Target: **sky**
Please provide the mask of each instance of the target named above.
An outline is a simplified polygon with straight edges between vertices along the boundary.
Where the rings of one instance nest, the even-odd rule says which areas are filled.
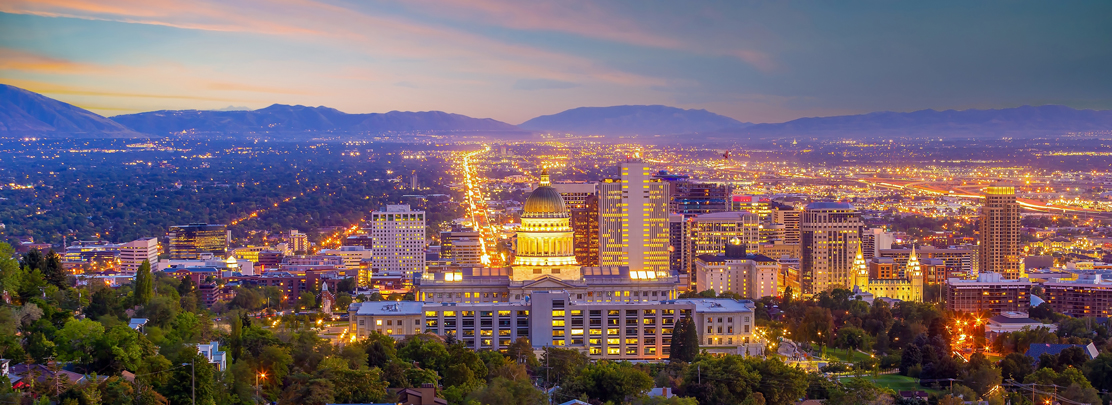
[[[518,124],[531,118],[583,106],[654,104],[707,110],[747,122],[781,122],[804,117],[928,109],[1004,108],[1025,105],[1061,104],[1077,108],[1112,109],[1112,1],[782,1],[380,0],[339,1],[325,0],[0,0],[0,82],[31,90],[108,116],[166,109],[260,108],[276,103],[332,107],[348,113],[438,110]]]

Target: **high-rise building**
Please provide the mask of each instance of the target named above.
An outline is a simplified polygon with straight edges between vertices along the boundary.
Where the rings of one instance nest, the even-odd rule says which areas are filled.
[[[744,195],[732,195],[730,198],[730,204],[729,211],[746,211],[756,214],[762,221],[770,217],[772,209],[771,200],[767,197]]]
[[[1019,234],[1020,226],[1019,205],[1016,200],[1014,187],[987,187],[984,191],[986,195],[986,199],[981,211],[980,226],[980,239],[979,261],[980,271],[1000,273],[1004,279],[1016,279],[1020,277],[1020,254]]]
[[[771,218],[770,221],[773,224],[779,224],[783,225],[782,238],[783,243],[788,244],[800,244],[800,223],[802,211],[792,206],[778,203],[773,203],[770,213]]]
[[[876,257],[880,257],[880,250],[885,249],[890,249],[894,241],[894,236],[890,233],[886,232],[883,228],[869,228],[862,231],[862,249],[863,255],[866,261],[871,260]]]
[[[597,187],[597,183],[554,183],[553,187],[560,193],[571,216],[571,225],[573,232],[573,243],[576,260],[580,266],[599,266],[599,213]]]
[[[152,267],[158,262],[158,245],[157,238],[144,238],[129,242],[119,245],[120,257],[120,270],[126,272],[136,272],[144,261],[148,261]]]
[[[665,171],[661,171],[652,177],[663,181],[667,188],[669,212],[683,215],[688,217],[702,214],[727,211],[727,189],[725,185],[694,181],[686,175],[670,174]]]
[[[223,258],[226,254],[230,238],[230,234],[225,224],[211,224],[195,223],[195,224],[171,226],[169,234],[170,260],[191,260],[200,259],[205,252]]]
[[[853,281],[851,277],[855,254],[860,249],[860,234],[863,224],[858,211],[852,204],[836,202],[818,202],[807,205],[801,219],[801,280],[802,294],[813,295],[836,287],[847,288]]]
[[[445,260],[450,260],[453,265],[462,266],[481,266],[482,248],[479,238],[480,238],[480,233],[476,231],[462,231],[449,231],[441,232],[439,258]]]
[[[302,233],[295,229],[290,229],[286,235],[287,241],[288,254],[305,254],[309,253],[309,247],[310,249],[308,238],[306,234]]]
[[[369,235],[373,240],[373,244],[371,257],[372,267],[387,272],[402,272],[407,274],[423,271],[425,267],[425,234],[426,228],[424,211],[412,211],[409,205],[388,205],[382,210],[372,212],[369,224]]]
[[[724,254],[726,245],[730,240],[737,238],[743,243],[748,252],[757,252],[760,244],[759,233],[760,224],[758,215],[747,211],[731,211],[706,214],[695,217],[691,226],[693,256]]]
[[[683,273],[689,273],[693,264],[691,237],[691,228],[692,220],[681,214],[674,213],[669,215],[669,243],[670,267]]]
[[[600,266],[627,266],[634,271],[669,271],[668,199],[666,185],[661,179],[653,177],[649,165],[642,163],[622,163],[620,180],[608,179],[599,184],[600,238]]]

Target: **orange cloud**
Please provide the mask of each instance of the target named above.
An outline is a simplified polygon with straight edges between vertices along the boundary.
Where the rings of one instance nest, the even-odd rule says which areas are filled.
[[[81,72],[102,71],[103,67],[97,65],[77,62],[64,59],[56,58],[16,49],[0,47],[0,71],[7,71],[12,70],[19,71],[45,73],[70,73]]]

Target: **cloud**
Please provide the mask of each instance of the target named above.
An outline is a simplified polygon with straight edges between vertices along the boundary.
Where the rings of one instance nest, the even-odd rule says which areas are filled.
[[[579,85],[575,83],[565,81],[548,79],[520,79],[515,82],[512,88],[519,90],[532,90],[555,89],[566,89],[578,87]]]
[[[64,59],[51,57],[31,52],[16,49],[0,47],[0,71],[19,71],[43,73],[86,73],[96,71],[106,71],[106,67]]]
[[[458,73],[545,78],[555,80],[585,80],[632,85],[652,85],[662,83],[659,79],[621,71],[601,65],[587,58],[501,40],[455,28],[415,21],[383,13],[372,13],[312,0],[279,0],[273,3],[260,4],[253,1],[195,1],[184,3],[167,0],[108,0],[95,2],[87,0],[50,0],[31,2],[18,0],[13,2],[0,1],[0,12],[166,26],[184,29],[229,32],[245,32],[284,36],[295,41],[311,41],[354,48],[370,56],[441,62]]]
[[[416,84],[406,81],[401,81],[394,83],[394,86],[401,87],[416,89],[419,88]]]

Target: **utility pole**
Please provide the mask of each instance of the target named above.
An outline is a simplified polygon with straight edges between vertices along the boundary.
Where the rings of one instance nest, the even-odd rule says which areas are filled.
[[[196,405],[195,396],[195,361],[188,363],[183,363],[182,366],[189,365],[191,366],[191,393],[192,405]]]

